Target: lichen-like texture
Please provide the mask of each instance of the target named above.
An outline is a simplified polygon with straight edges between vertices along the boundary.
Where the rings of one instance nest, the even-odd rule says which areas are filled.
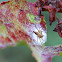
[[[38,15],[39,11],[37,6],[36,8],[36,3],[31,3],[24,0],[9,0],[11,1],[1,2],[0,7],[0,48],[3,48],[7,46],[15,46],[20,42],[26,42],[26,45],[27,43],[30,47],[32,51],[33,56],[35,57],[38,62],[51,62],[51,58],[56,55],[59,55],[59,52],[62,51],[62,47],[61,46],[57,47],[48,47],[43,44],[46,42],[47,38],[46,24],[43,14],[40,18]]]
[[[24,0],[10,0],[12,1],[1,2],[0,7],[0,47],[4,48],[5,47],[10,45],[14,45],[13,46],[17,44],[19,42],[23,41],[24,40],[27,44],[34,45],[39,45],[40,44],[41,45],[46,42],[46,36],[47,38],[46,33],[46,27],[45,23],[46,23],[44,20],[44,16],[40,17],[40,18],[36,15],[38,15],[38,8],[34,5],[37,3],[30,3]],[[40,39],[39,37],[40,35]]]

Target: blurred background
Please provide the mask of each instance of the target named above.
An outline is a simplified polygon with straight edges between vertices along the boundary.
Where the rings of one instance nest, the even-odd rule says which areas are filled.
[[[15,47],[8,47],[4,49],[0,49],[0,62],[36,62],[36,60],[32,57],[32,53],[30,49],[28,47],[24,46],[19,46]],[[60,38],[57,32],[53,32],[53,30],[56,26],[57,22],[57,20],[54,22],[53,23],[51,27],[49,24],[49,16],[48,12],[44,11],[46,12],[41,12],[44,14],[47,26],[47,42],[45,44],[48,46],[53,46],[62,44],[62,38]],[[52,61],[53,62],[62,62],[62,57],[60,56],[55,56]],[[56,16],[60,19],[62,17],[62,13],[56,13]],[[26,0],[33,3],[37,0]],[[2,1],[8,1],[6,0],[0,0],[0,4]]]

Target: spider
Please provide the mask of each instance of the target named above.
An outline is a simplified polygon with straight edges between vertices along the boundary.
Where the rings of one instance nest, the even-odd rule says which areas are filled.
[[[41,38],[43,41],[42,37],[43,39],[43,35],[41,30],[37,29],[36,24],[35,26],[38,31],[39,32],[33,31],[33,34],[34,32],[37,36],[37,40],[38,42],[38,37],[41,43]]]

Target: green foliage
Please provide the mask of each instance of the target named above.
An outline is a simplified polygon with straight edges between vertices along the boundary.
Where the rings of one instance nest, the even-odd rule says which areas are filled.
[[[60,56],[62,56],[62,52],[60,52]]]
[[[16,42],[19,42],[15,45],[18,46],[27,46],[28,48],[27,42],[26,44],[25,40],[20,40]]]

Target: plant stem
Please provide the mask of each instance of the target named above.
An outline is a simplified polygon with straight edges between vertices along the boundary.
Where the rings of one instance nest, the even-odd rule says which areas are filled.
[[[41,62],[52,62],[52,57],[49,56],[48,58],[48,56],[44,57],[46,56],[41,56]],[[40,62],[40,61],[39,60],[39,62]]]

